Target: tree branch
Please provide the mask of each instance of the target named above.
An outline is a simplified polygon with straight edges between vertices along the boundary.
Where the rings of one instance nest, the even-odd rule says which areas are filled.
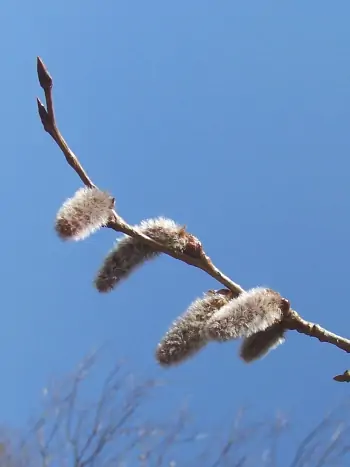
[[[37,99],[38,109],[39,115],[45,131],[53,138],[63,153],[68,163],[86,186],[91,188],[96,186],[88,176],[78,159],[66,142],[57,126],[54,110],[52,93],[53,81],[46,67],[40,57],[37,58],[37,69],[39,82],[45,93],[46,109],[38,97]],[[209,257],[204,254],[199,257],[193,257],[187,254],[178,253],[148,237],[130,225],[124,220],[113,210],[113,215],[107,227],[117,232],[121,232],[130,236],[138,238],[155,249],[197,268],[201,269],[229,289],[236,295],[242,293],[244,289],[222,273],[212,262]]]
[[[129,224],[114,211],[113,212],[110,221],[106,227],[111,229],[139,239],[150,246],[154,249],[170,256],[187,264],[195,267],[203,271],[233,292],[234,297],[245,291],[240,285],[234,282],[214,265],[209,257],[203,252],[199,255],[194,256],[173,251],[172,249],[148,237]],[[38,56],[37,61],[37,69],[39,82],[45,93],[46,108],[38,98],[37,101],[39,115],[45,131],[49,134],[57,144],[63,153],[68,163],[77,174],[86,187],[95,188],[96,186],[89,177],[76,156],[69,147],[62,135],[56,123],[52,94],[53,80],[42,60]],[[350,354],[350,340],[337,335],[323,328],[317,324],[304,320],[295,310],[288,310],[286,314],[284,322],[286,329],[293,330],[317,339],[322,342],[326,342],[333,345]]]
[[[309,336],[317,339],[321,342],[325,342],[334,345],[345,352],[350,353],[350,340],[342,337],[325,329],[319,325],[305,320],[294,310],[289,310],[288,315],[285,317],[287,329],[294,330],[300,333],[305,334]]]

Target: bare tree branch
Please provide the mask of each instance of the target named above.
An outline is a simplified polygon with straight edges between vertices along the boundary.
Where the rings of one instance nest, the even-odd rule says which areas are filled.
[[[257,466],[274,467],[289,465],[293,467],[318,467],[329,466],[348,467],[350,460],[349,431],[349,404],[341,404],[328,415],[295,446],[296,452],[292,463],[286,456],[285,442],[288,441],[288,453],[294,448],[290,435],[286,441],[286,419],[267,417],[249,420],[247,411],[241,409],[233,421],[231,429],[221,424],[220,432],[214,429],[212,435],[206,431],[204,437],[196,428],[192,429],[188,410],[180,410],[176,416],[163,415],[162,423],[144,421],[142,413],[148,391],[155,386],[154,381],[139,381],[132,388],[119,369],[108,375],[94,404],[86,408],[82,390],[86,380],[81,376],[85,371],[81,366],[67,382],[54,382],[47,394],[42,414],[28,434],[14,433],[6,429],[0,429],[0,467],[37,467],[41,465],[47,467],[128,467],[133,465],[141,467],[175,467],[181,465],[195,467],[253,467]],[[82,406],[88,415],[80,418]],[[302,426],[296,424],[299,439]],[[287,423],[289,436],[291,422]],[[74,403],[69,399],[74,393]],[[70,425],[70,435],[66,429]],[[93,432],[93,439],[88,442]]]
[[[117,232],[121,232],[132,237],[138,238],[153,248],[187,264],[195,267],[203,271],[233,292],[234,296],[241,294],[244,290],[241,286],[233,281],[219,269],[214,265],[210,258],[203,252],[199,255],[183,254],[173,250],[165,245],[159,243],[145,235],[137,229],[130,225],[114,211],[113,211],[107,227]],[[40,84],[43,89],[45,94],[46,108],[39,99],[37,99],[39,116],[45,130],[53,139],[57,144],[63,153],[68,163],[86,186],[92,188],[96,186],[89,177],[77,157],[69,147],[57,126],[54,109],[52,92],[53,82],[52,78],[42,60],[38,56],[37,61],[37,71]],[[305,320],[295,310],[288,310],[284,319],[285,328],[291,330],[295,330],[300,333],[317,339],[322,342],[326,342],[337,347],[345,352],[350,353],[350,340],[346,338],[339,336],[316,324]]]
[[[295,330],[300,333],[313,337],[317,339],[321,342],[329,343],[350,354],[350,340],[342,337],[332,332],[327,330],[319,325],[312,322],[307,321],[300,316],[297,312],[293,310],[289,310],[286,314],[285,321],[287,329],[291,330]]]

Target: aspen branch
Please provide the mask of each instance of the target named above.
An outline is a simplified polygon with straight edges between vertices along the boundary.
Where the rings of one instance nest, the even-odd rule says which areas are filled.
[[[181,253],[175,251],[169,247],[150,238],[129,224],[113,210],[111,217],[106,227],[129,236],[137,238],[153,248],[178,260],[202,270],[227,288],[232,292],[234,297],[240,295],[244,290],[241,286],[233,281],[214,265],[210,258],[202,250],[201,254],[193,255]],[[37,57],[37,70],[39,82],[44,91],[46,106],[37,97],[38,112],[45,131],[52,137],[63,153],[67,162],[77,174],[85,186],[89,188],[98,188],[87,174],[82,165],[63,137],[57,125],[54,109],[52,92],[53,84],[52,78],[40,57]],[[317,324],[307,321],[300,316],[296,311],[290,309],[286,311],[283,322],[285,329],[293,330],[317,339],[321,342],[325,342],[335,346],[344,351],[350,354],[350,340],[337,335],[329,331]]]

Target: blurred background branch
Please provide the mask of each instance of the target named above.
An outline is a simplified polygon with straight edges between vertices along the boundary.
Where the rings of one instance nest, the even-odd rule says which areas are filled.
[[[125,363],[117,363],[104,378],[97,399],[90,401],[84,395],[84,388],[98,363],[99,355],[94,353],[82,361],[74,372],[62,379],[55,380],[43,390],[43,404],[37,417],[26,428],[15,430],[5,426],[0,431],[0,467],[57,467],[91,467],[164,466],[173,467],[183,465],[217,467],[221,466],[312,467],[350,465],[349,404],[344,402],[334,409],[295,445],[292,457],[286,456],[286,443],[293,444],[295,429],[300,436],[301,426],[281,414],[258,420],[254,413],[243,408],[234,416],[231,425],[218,431],[196,426],[188,409],[179,409],[175,415],[164,415],[164,419],[150,419],[142,414],[151,402],[154,391],[158,391],[162,382],[152,379],[138,379],[128,371]]]

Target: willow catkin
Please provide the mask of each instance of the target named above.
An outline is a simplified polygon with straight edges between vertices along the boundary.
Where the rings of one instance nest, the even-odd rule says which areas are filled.
[[[169,330],[158,345],[156,351],[156,360],[163,366],[170,366],[179,363],[192,356],[205,346],[207,342],[207,338],[204,332],[205,324],[216,311],[228,303],[233,294],[228,290],[222,289],[217,291],[210,291],[205,294],[203,298],[198,298],[192,303],[184,314],[174,321]]]
[[[206,327],[208,335],[211,339],[219,341],[225,341],[242,337],[248,337],[255,333],[265,330],[270,326],[283,320],[283,314],[286,308],[289,307],[289,302],[278,293],[272,290],[258,287],[242,293],[237,298],[233,298],[229,303],[216,312],[208,322]]]
[[[114,198],[107,193],[95,188],[89,188],[85,187],[78,190],[73,197],[66,200],[59,210],[56,216],[55,229],[57,233],[62,240],[83,240],[107,223],[114,207]]]
[[[264,330],[253,334],[249,337],[245,338],[242,343],[240,350],[240,357],[245,363],[249,363],[254,361],[265,356],[272,350],[285,342],[285,337],[286,330],[282,323],[276,323]]]
[[[161,253],[138,238],[125,235],[120,239],[118,239],[114,247],[107,255],[94,281],[96,289],[100,292],[109,292],[122,280],[126,278],[146,261],[154,258],[161,254]],[[201,245],[198,239],[185,231],[184,227],[179,225],[173,220],[161,217],[144,220],[135,228],[152,239],[170,248],[175,252],[196,255],[201,254]]]

